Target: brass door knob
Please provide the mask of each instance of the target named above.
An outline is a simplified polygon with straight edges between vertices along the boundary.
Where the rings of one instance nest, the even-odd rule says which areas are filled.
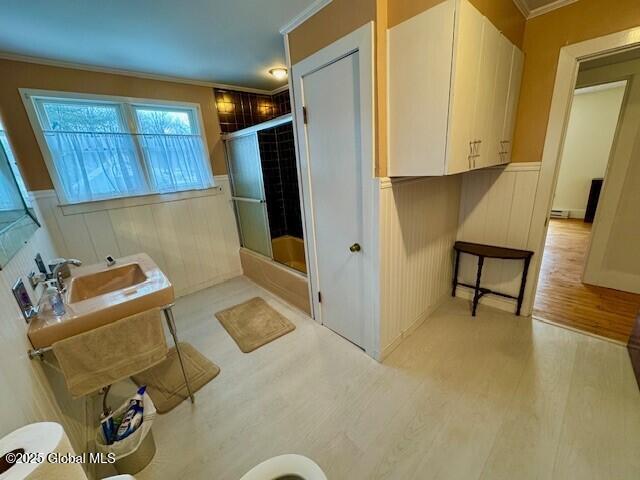
[[[361,246],[357,243],[355,243],[349,247],[349,250],[354,253],[357,252],[361,251]]]

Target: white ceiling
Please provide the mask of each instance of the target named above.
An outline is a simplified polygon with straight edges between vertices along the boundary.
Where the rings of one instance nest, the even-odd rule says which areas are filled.
[[[279,29],[312,4],[313,0],[32,0],[26,1],[0,0],[0,52],[96,66],[271,90],[285,83],[276,81],[267,74],[268,68],[285,64],[284,48]]]

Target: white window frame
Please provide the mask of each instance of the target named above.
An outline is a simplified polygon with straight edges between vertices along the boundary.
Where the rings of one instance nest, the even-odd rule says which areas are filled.
[[[200,192],[213,189],[218,190],[213,173],[210,154],[204,130],[204,125],[201,107],[199,103],[121,96],[21,88],[19,91],[30,122],[44,159],[48,171],[61,206],[88,205],[100,202],[119,204],[124,200],[139,197],[156,197],[161,198],[165,196],[174,197],[178,194],[184,196],[191,192]],[[86,101],[117,105],[124,126],[127,130],[123,133],[134,135],[139,133],[139,124],[135,111],[135,107],[163,107],[189,111],[192,124],[196,130],[194,134],[202,138],[205,165],[208,176],[208,184],[202,188],[183,190],[171,192],[158,192],[152,191],[112,198],[75,202],[67,198],[51,152],[45,138],[43,130],[45,126],[41,119],[36,102],[39,98],[46,98],[81,102]],[[143,152],[138,152],[139,160],[146,176],[147,165]],[[150,187],[149,178],[144,178],[145,183]]]

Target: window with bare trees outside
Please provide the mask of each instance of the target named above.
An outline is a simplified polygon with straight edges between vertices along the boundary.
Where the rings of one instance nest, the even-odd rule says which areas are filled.
[[[167,193],[208,188],[214,184],[197,105],[130,99],[123,100],[113,97],[71,95],[57,96],[26,94],[27,104],[32,108],[42,135],[44,153],[59,195],[65,203],[77,203],[158,193]]]

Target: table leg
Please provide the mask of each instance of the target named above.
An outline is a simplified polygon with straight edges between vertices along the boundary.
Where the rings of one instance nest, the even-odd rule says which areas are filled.
[[[520,314],[524,296],[527,277],[529,267],[530,263],[530,257],[524,258],[524,265],[520,289],[517,301],[517,306],[516,315],[519,316]]]
[[[168,327],[173,338],[178,358],[185,382],[186,387],[191,403],[195,403],[195,399],[190,387],[188,376],[186,371],[178,341],[177,332],[176,326],[171,307],[164,309],[164,313]]]
[[[477,275],[474,293],[472,312],[472,316],[475,316],[478,303],[480,296],[480,283],[484,260],[484,256],[478,256],[478,264]]]
[[[456,254],[455,258],[454,269],[452,284],[452,297],[455,297],[456,294],[459,265],[460,251],[456,249]]]

